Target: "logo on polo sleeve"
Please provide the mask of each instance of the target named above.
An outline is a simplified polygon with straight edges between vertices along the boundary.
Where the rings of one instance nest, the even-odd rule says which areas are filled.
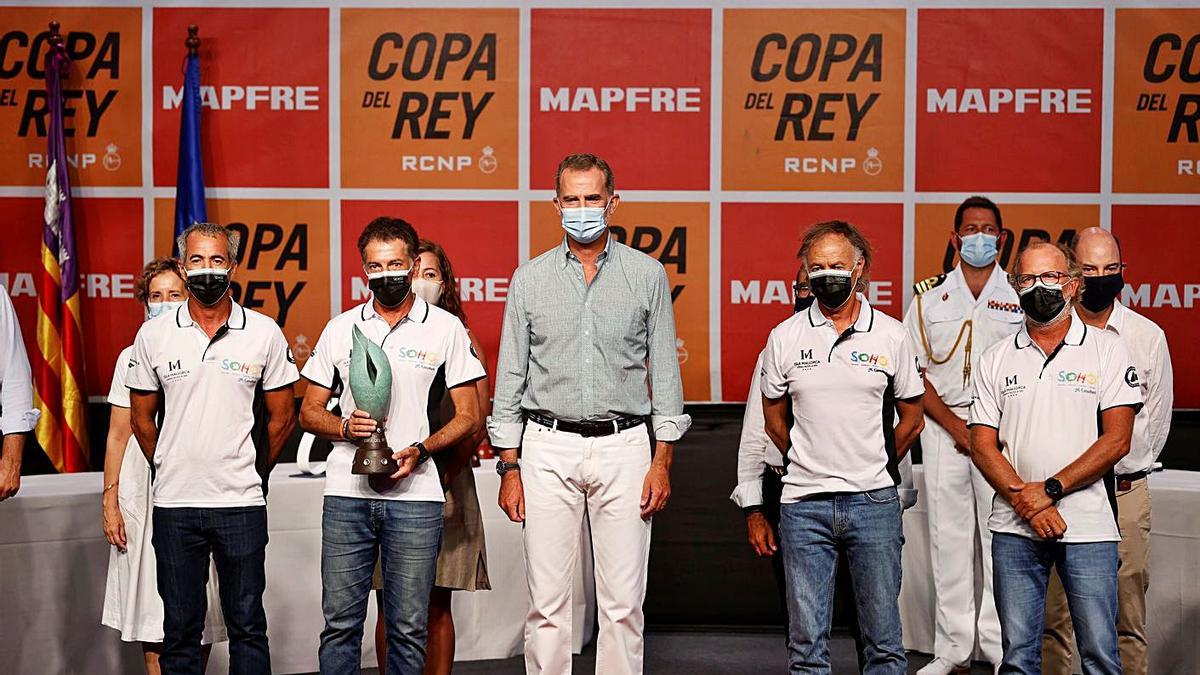
[[[1125,383],[1132,388],[1137,388],[1139,385],[1139,379],[1136,367],[1131,365],[1127,369],[1124,376]]]

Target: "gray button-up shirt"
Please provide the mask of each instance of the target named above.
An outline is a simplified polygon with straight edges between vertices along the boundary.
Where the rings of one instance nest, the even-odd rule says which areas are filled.
[[[585,283],[582,263],[570,251],[566,242],[518,267],[510,283],[497,367],[493,413],[487,422],[491,443],[496,448],[520,448],[526,410],[570,421],[611,419],[619,415],[650,415],[657,440],[676,442],[690,426],[691,418],[683,413],[682,386],[677,354],[672,299],[665,269],[657,260],[617,242],[611,235],[597,262],[598,270],[590,285]]]

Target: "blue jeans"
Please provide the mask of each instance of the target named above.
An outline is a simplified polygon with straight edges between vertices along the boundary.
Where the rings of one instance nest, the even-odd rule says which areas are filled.
[[[1006,533],[994,533],[992,544],[994,592],[1002,631],[1003,661],[1000,673],[1035,675],[1041,674],[1041,652],[1048,576],[1052,565],[1056,568],[1065,590],[1083,668],[1085,674],[1117,675],[1121,673],[1116,625],[1118,606],[1117,577],[1119,559],[1117,542],[1079,543],[1075,544],[1038,540]]]
[[[230,674],[258,675],[271,672],[266,617],[262,601],[265,584],[265,549],[268,541],[266,506],[225,508],[153,508],[153,542],[155,551],[159,593],[164,603],[164,640],[160,661],[162,671],[171,675],[198,675],[202,673],[201,637],[207,612],[207,586],[210,555],[215,563],[223,615],[229,638]]]
[[[418,675],[423,673],[426,654],[428,607],[434,579],[443,523],[443,503],[423,501],[404,501],[326,496],[324,500],[322,536],[322,604],[326,628],[321,633],[319,653],[320,672],[324,675],[356,674],[360,672],[363,630],[376,560],[381,559],[384,579],[383,606],[387,636],[387,675]]]
[[[901,583],[902,507],[894,486],[866,492],[818,496],[781,506],[780,527],[786,574],[789,618],[789,673],[831,673],[828,642],[832,618],[834,586],[839,551],[847,556],[862,639],[863,672],[872,675],[906,673],[907,664],[903,643],[898,601]]]

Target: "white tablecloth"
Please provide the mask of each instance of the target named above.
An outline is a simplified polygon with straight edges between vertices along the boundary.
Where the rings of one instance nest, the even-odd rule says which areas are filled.
[[[1150,476],[1153,511],[1150,584],[1147,602],[1150,673],[1200,673],[1200,571],[1200,472],[1166,471]],[[916,465],[913,477],[920,492],[918,504],[905,513],[904,522],[903,583],[900,601],[905,647],[927,653],[933,651],[935,603],[932,582],[923,467]]]
[[[18,497],[0,504],[0,673],[132,673],[141,671],[140,648],[120,642],[116,631],[100,626],[109,548],[100,530],[100,497],[102,473],[25,477]],[[274,671],[279,673],[316,672],[319,635],[323,622],[320,605],[321,508],[324,479],[300,476],[295,464],[279,465],[272,474],[268,511],[267,588],[265,598]],[[489,570],[493,591],[453,594],[458,660],[507,658],[521,653],[528,596],[524,573],[520,526],[510,522],[495,504],[499,481],[491,461],[475,471],[487,539]],[[578,652],[593,630],[594,599],[590,544],[585,530],[575,589],[574,649]],[[373,639],[376,603],[371,601],[365,640],[363,666],[375,666]],[[209,672],[225,672],[228,658],[224,644],[215,648]]]

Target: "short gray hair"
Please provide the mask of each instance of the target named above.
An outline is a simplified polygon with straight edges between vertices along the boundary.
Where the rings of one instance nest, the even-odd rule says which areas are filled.
[[[873,261],[873,253],[871,245],[864,235],[853,225],[845,221],[834,220],[815,224],[805,232],[797,257],[806,270],[808,266],[808,256],[815,243],[824,237],[830,235],[837,235],[842,237],[850,244],[855,254],[855,265],[860,259],[865,263],[856,290],[865,290],[869,282],[869,276]]]
[[[236,261],[240,243],[240,233],[229,228],[208,222],[197,222],[189,227],[177,237],[176,242],[180,260],[186,260],[186,244],[190,235],[195,234],[217,238],[226,238],[228,251],[228,258],[230,262]]]

